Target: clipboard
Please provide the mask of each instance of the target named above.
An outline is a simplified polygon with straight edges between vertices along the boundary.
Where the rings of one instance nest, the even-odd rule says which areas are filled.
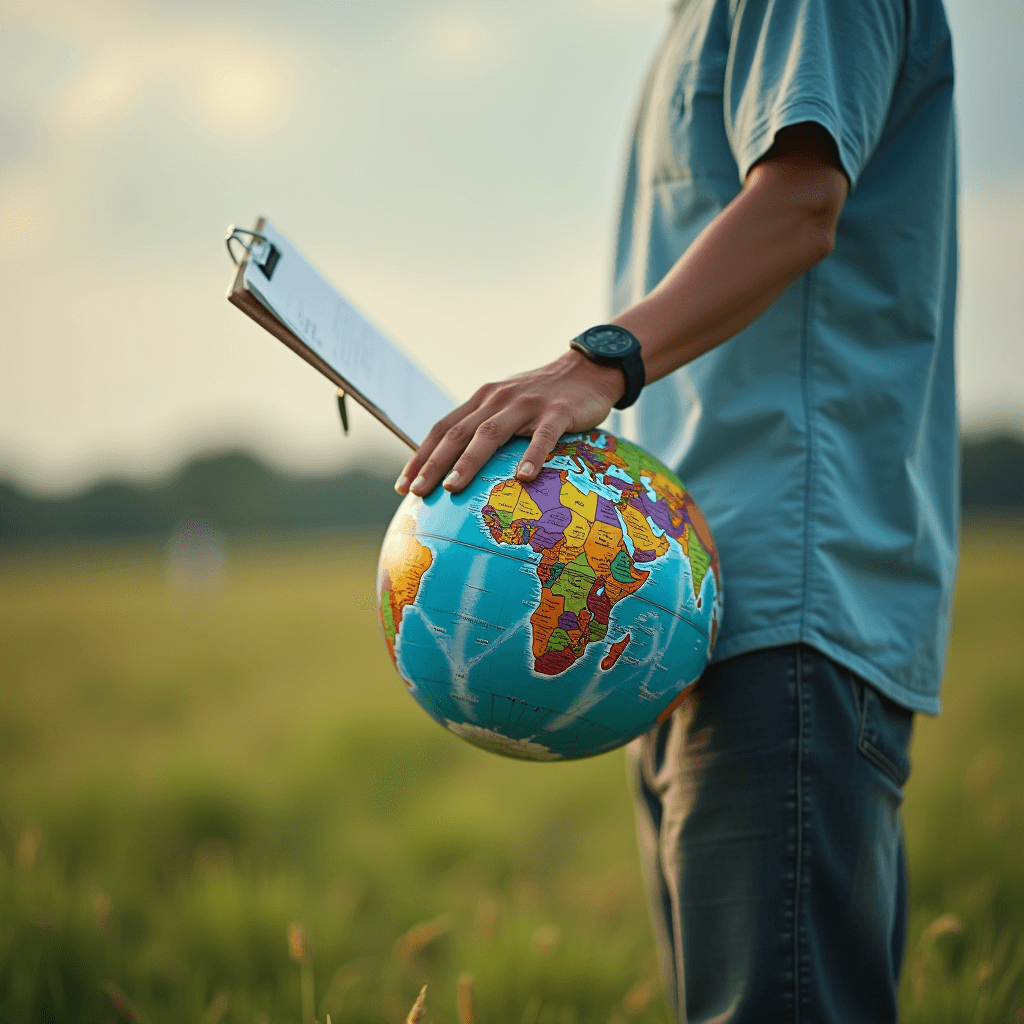
[[[331,381],[338,390],[343,422],[348,427],[343,397],[349,395],[414,451],[423,440],[430,426],[456,406],[448,392],[347,302],[264,217],[258,217],[251,231],[231,226],[224,241],[237,268],[227,295],[229,301]]]

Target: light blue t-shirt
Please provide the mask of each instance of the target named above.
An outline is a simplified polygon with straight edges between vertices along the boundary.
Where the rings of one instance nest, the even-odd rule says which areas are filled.
[[[699,233],[737,194],[747,173],[786,125],[815,121],[832,135],[851,186],[832,254],[797,280],[755,324],[646,390],[613,426],[673,467],[691,490],[711,525],[722,563],[725,607],[715,660],[770,646],[807,642],[908,708],[935,714],[948,639],[958,523],[958,438],[954,372],[957,195],[951,40],[941,0],[692,0],[679,4],[645,86],[629,155],[618,238],[613,305],[618,313],[655,287]]]

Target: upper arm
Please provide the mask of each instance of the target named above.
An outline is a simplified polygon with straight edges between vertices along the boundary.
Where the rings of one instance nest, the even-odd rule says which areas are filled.
[[[906,28],[903,3],[884,0],[739,0],[730,27],[730,50],[725,86],[725,118],[729,141],[743,181],[758,162],[799,153],[841,169],[851,189],[877,145],[887,121],[891,100],[902,63]]]
[[[780,129],[767,153],[756,162],[746,176],[745,188],[761,181],[764,185],[791,196],[793,200],[806,208],[809,216],[820,221],[830,231],[834,229],[849,191],[849,180],[841,162],[835,141],[827,131],[815,122],[805,122]]]
[[[800,239],[815,262],[829,254],[835,245],[837,225],[848,191],[849,183],[828,134],[818,124],[807,123],[783,128],[771,148],[750,170],[744,184],[744,191],[757,196],[764,210],[770,211],[787,225],[784,231],[790,240]]]

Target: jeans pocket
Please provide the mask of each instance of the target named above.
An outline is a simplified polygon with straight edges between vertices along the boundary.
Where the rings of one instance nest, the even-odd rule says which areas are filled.
[[[900,788],[904,786],[911,772],[909,749],[913,725],[913,713],[897,704],[857,677],[851,677],[856,705],[859,713],[858,748],[861,754],[882,771]]]

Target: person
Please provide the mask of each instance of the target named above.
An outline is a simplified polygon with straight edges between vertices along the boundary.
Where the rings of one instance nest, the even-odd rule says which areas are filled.
[[[641,356],[631,364],[583,341],[540,368],[484,387],[436,425],[399,477],[398,491],[462,490],[498,446],[516,434],[531,437],[517,475],[532,480],[561,433],[608,422],[673,467],[697,498],[717,540],[724,582],[725,614],[711,664],[673,717],[628,747],[642,862],[668,994],[680,1021],[894,1021],[908,914],[906,865],[900,812],[914,712],[937,713],[956,565],[958,449],[953,346],[957,260],[952,41],[940,0],[692,0],[677,4],[643,90],[624,179],[610,325],[595,332]]]

